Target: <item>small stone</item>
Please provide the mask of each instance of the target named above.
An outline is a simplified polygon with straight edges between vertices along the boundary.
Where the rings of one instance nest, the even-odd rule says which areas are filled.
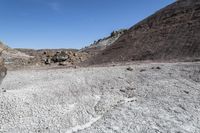
[[[161,69],[158,65],[158,67],[153,67],[150,69],[156,69],[160,70]]]
[[[140,72],[142,72],[146,71],[146,69],[141,69]]]
[[[119,90],[124,93],[125,93],[125,90],[121,89]]]
[[[130,90],[135,90],[135,88],[128,87],[125,89]]]
[[[129,67],[126,69],[129,71],[133,71],[133,68]]]
[[[184,93],[189,94],[189,92],[188,91],[184,91]]]
[[[158,67],[155,68],[159,70],[161,69],[158,65]]]

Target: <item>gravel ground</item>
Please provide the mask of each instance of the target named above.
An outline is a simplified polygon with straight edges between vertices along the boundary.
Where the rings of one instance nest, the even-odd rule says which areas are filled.
[[[177,133],[200,133],[200,63],[143,63],[143,64],[109,67],[96,67],[72,69],[25,70],[9,71],[1,86],[0,95],[0,133],[8,132],[9,133],[45,132],[58,133],[70,133],[74,132],[87,133],[140,133],[164,133],[168,132]]]

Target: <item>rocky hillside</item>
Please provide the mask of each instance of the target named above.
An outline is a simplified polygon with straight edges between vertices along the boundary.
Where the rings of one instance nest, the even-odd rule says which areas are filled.
[[[4,44],[5,43],[0,42],[0,46],[1,56],[4,60],[6,65],[9,66],[22,66],[26,64],[28,64],[29,60],[31,60],[31,58],[34,58],[24,53],[17,50],[11,48]]]
[[[138,60],[158,60],[162,61],[171,60],[199,60],[200,56],[200,0],[180,0],[160,10],[151,16],[140,22],[131,28],[116,41],[113,45],[109,46],[103,51],[88,62],[91,64],[99,64],[109,62],[133,61]]]
[[[21,52],[20,52],[17,50],[11,48],[2,42],[0,42],[0,51],[2,52],[2,56],[5,56],[5,60],[6,59],[10,57],[6,57],[5,55],[13,56],[17,58],[18,57],[29,57],[29,56]]]
[[[117,31],[114,31],[110,34],[111,35],[102,39],[97,40],[99,41],[94,41],[94,43],[89,46],[86,47],[80,50],[82,52],[86,52],[90,54],[91,55],[95,55],[99,53],[99,52],[103,50],[107,47],[114,43],[118,38],[119,40],[119,37],[123,35],[126,31],[126,29],[121,29]]]
[[[51,65],[58,66],[56,65],[63,66],[69,66],[76,65],[84,61],[90,57],[89,53],[81,52],[79,50],[75,49],[41,49],[37,50],[31,49],[15,49],[17,50],[27,54],[28,55],[34,57],[30,62],[33,65],[42,66],[47,65]]]

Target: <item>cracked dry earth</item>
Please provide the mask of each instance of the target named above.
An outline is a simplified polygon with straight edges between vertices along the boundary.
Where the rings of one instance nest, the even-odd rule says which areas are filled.
[[[0,133],[26,133],[30,132],[55,133],[70,133],[74,132],[87,133],[163,133],[200,133],[200,63],[155,63],[147,64],[143,63],[123,66],[107,67],[97,67],[73,69],[37,70],[25,70],[9,71],[7,76],[1,86],[0,97]],[[130,67],[133,69],[126,69]]]

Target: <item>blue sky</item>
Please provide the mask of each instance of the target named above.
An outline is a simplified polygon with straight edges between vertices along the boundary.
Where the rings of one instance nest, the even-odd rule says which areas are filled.
[[[91,43],[95,40],[108,36],[113,30],[124,28],[128,28],[132,26],[146,17],[152,14],[156,11],[175,1],[176,0],[0,0],[0,40],[2,41],[11,47],[18,48],[38,48],[36,49],[45,48],[81,48]]]

